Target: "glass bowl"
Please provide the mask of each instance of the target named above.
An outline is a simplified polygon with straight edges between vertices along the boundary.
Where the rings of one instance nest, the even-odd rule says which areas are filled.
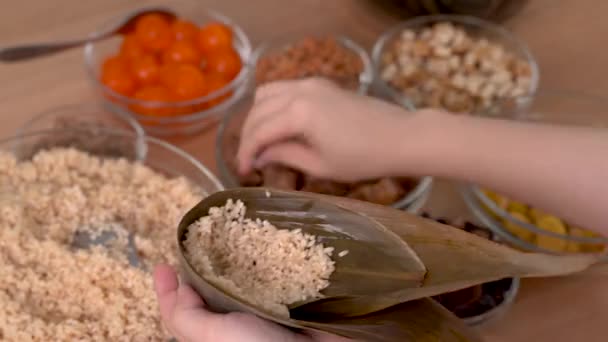
[[[179,18],[187,19],[198,25],[210,22],[220,22],[232,28],[234,40],[233,45],[240,57],[243,65],[238,75],[227,85],[223,88],[206,95],[192,100],[173,102],[147,101],[139,100],[119,94],[100,82],[100,75],[101,65],[107,57],[114,55],[118,52],[123,37],[117,36],[109,39],[87,44],[84,49],[85,65],[95,90],[100,96],[106,107],[111,111],[128,115],[134,118],[142,124],[148,134],[156,136],[169,136],[192,135],[212,126],[224,115],[231,112],[242,105],[242,98],[247,88],[247,79],[249,74],[246,64],[250,57],[251,51],[251,45],[249,39],[241,28],[227,17],[219,13],[201,8],[201,5],[194,2],[181,1],[177,2],[167,2],[167,8],[171,8]],[[103,31],[121,18],[116,18],[99,29]],[[143,109],[155,115],[145,115],[134,111]]]
[[[48,137],[41,139],[42,143],[52,146],[67,147],[72,146],[93,153],[100,153],[117,157],[128,156],[134,160],[140,160],[144,157],[146,152],[145,133],[141,125],[133,118],[123,113],[112,112],[104,109],[97,103],[79,103],[53,108],[35,116],[17,129],[17,136],[27,136],[30,132],[47,131],[54,131],[58,132],[52,138]],[[134,138],[132,139],[108,139],[108,135],[113,135],[114,132],[122,132]],[[30,153],[35,153],[35,147]]]
[[[9,153],[13,155],[20,161],[29,161],[40,151],[51,148],[68,147],[74,148],[102,158],[120,158],[136,163],[140,163],[157,172],[172,178],[182,177],[188,180],[195,188],[195,192],[205,196],[224,189],[218,179],[203,165],[194,158],[182,150],[164,141],[150,137],[143,137],[134,132],[107,128],[98,128],[96,138],[89,141],[91,130],[71,127],[67,129],[55,129],[22,132],[14,137],[0,139],[0,153]],[[128,247],[111,245],[122,238],[116,233],[117,239],[113,240],[110,225],[99,225],[106,230],[99,235],[92,231],[88,234],[84,233],[84,240],[75,238],[75,248],[87,248],[98,245],[121,250],[125,249],[128,254],[128,262],[135,267],[141,267],[144,272],[151,271],[151,265],[141,265],[139,250],[134,245],[141,243],[136,239],[128,238]],[[15,184],[8,184],[0,178],[0,205],[16,205],[23,209],[23,204],[14,190]],[[131,257],[131,253],[135,253],[136,264]],[[143,141],[146,149],[139,149]],[[18,220],[30,219],[26,217],[19,217]],[[37,186],[41,186],[41,182],[36,182]],[[157,210],[164,211],[163,207]],[[146,224],[146,220],[140,223]]]
[[[235,142],[240,134],[241,128],[247,115],[246,111],[225,117],[219,127],[216,142],[216,162],[219,176],[224,185],[229,188],[241,186],[235,173],[236,167],[234,160],[238,143]],[[413,213],[417,213],[425,204],[431,192],[433,180],[432,177],[423,177],[417,181],[412,189],[401,199],[391,205],[396,208],[406,210]]]
[[[259,67],[260,61],[267,57],[272,56],[285,50],[297,43],[309,38],[321,39],[330,37],[335,39],[338,44],[350,51],[359,56],[362,67],[362,71],[355,80],[335,78],[333,80],[338,82],[342,81],[349,82],[354,81],[353,90],[363,94],[367,93],[369,87],[373,80],[373,72],[371,59],[364,48],[350,38],[343,36],[337,36],[322,34],[315,34],[308,36],[285,36],[264,42],[256,48],[252,55],[250,63],[250,70],[255,70],[256,78],[258,78]],[[300,77],[309,77],[311,73],[305,73]]]
[[[512,306],[519,291],[521,279],[513,276],[513,278],[505,278],[481,284],[449,293],[442,294],[434,297],[433,298],[470,326],[480,326],[497,319],[508,311]],[[435,218],[425,212],[420,215],[425,218],[429,219],[458,228],[470,233],[498,243],[502,243],[499,237],[489,229],[464,220],[461,218]]]
[[[437,23],[448,22],[463,28],[470,36],[484,38],[491,42],[495,42],[501,44],[505,50],[513,54],[529,64],[531,74],[527,93],[516,97],[503,97],[493,101],[489,108],[474,110],[472,114],[500,116],[503,112],[523,112],[528,108],[533,99],[538,87],[540,75],[538,66],[535,59],[525,43],[518,39],[508,30],[497,24],[471,16],[461,15],[430,15],[417,17],[403,22],[383,33],[374,45],[372,53],[372,60],[376,77],[373,88],[377,95],[395,103],[410,107],[425,107],[416,105],[416,101],[381,79],[384,55],[401,35],[402,31],[406,29],[417,31],[427,28]],[[429,80],[434,77],[425,77]]]
[[[561,221],[567,234],[555,232],[531,223],[538,217],[553,216],[539,211],[522,203],[516,202],[518,199],[508,199],[497,194],[491,193],[491,189],[485,189],[473,184],[463,184],[461,188],[462,195],[466,203],[478,220],[498,235],[500,239],[519,249],[527,251],[553,254],[584,253],[591,253],[602,252],[608,245],[608,239],[581,228],[571,226],[566,222]],[[538,93],[530,109],[524,113],[506,113],[509,118],[522,121],[574,126],[608,127],[608,118],[605,113],[608,106],[608,100],[584,94],[575,94],[565,91],[546,91]],[[553,248],[544,248],[537,244],[539,237],[544,240],[543,246],[547,246],[546,240],[550,240],[549,245]],[[555,217],[549,220],[555,221]]]
[[[98,129],[95,137],[91,138],[89,129],[70,128],[23,132],[13,137],[0,140],[0,150],[14,154],[18,160],[29,160],[39,151],[52,148],[74,148],[98,156],[110,158],[124,158],[130,161],[139,162],[169,177],[176,177],[183,176],[208,194],[223,190],[223,185],[209,169],[187,153],[175,146],[161,140],[151,137],[144,137],[133,132],[104,128]]]
[[[508,291],[504,295],[503,301],[494,308],[480,315],[464,318],[465,323],[471,326],[479,326],[490,322],[498,319],[505,314],[512,307],[519,292],[521,282],[520,278],[508,278],[501,280],[504,281],[510,280],[511,284]]]

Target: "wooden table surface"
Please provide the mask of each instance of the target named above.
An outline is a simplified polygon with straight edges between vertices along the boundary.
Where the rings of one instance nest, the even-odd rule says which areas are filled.
[[[603,18],[608,11],[608,1],[590,0],[532,0],[517,17],[512,18],[506,25],[529,44],[541,67],[541,88],[558,88],[584,92],[608,97],[608,69],[604,66],[608,58],[608,50],[604,44],[608,35],[608,21]],[[502,319],[480,328],[489,341],[587,341],[608,341],[608,278],[571,278],[525,280],[515,306]],[[227,0],[198,0],[199,3],[221,11],[233,18],[245,28],[254,44],[285,31],[301,32],[322,30],[346,33],[369,48],[379,34],[394,23],[396,19],[372,6],[368,0],[265,0],[249,1]],[[17,127],[37,113],[62,104],[92,101],[94,96],[84,71],[81,50],[77,49],[63,54],[20,64],[0,65],[0,136],[11,135]],[[6,10],[0,12],[0,45],[46,39],[66,39],[83,35],[114,15],[149,2],[145,1],[107,0],[100,1],[56,0],[50,1],[28,0],[13,1],[3,0]],[[215,131],[178,143],[213,170],[215,166],[213,154]],[[436,210],[459,211],[464,209],[449,187],[440,186],[430,204]]]

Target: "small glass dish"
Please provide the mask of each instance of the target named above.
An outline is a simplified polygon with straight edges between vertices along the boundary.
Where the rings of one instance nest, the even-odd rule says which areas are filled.
[[[91,82],[107,108],[114,112],[126,114],[134,118],[142,124],[148,134],[155,136],[179,136],[195,134],[212,126],[224,115],[233,111],[243,104],[241,100],[247,91],[249,70],[246,66],[251,54],[251,44],[243,29],[227,17],[214,11],[206,10],[196,3],[184,1],[174,2],[167,2],[167,7],[172,9],[177,14],[178,18],[187,19],[198,25],[213,22],[220,22],[231,28],[233,33],[233,45],[242,62],[242,67],[238,75],[224,87],[196,99],[172,102],[150,101],[143,101],[119,94],[103,84],[100,80],[101,65],[107,57],[117,54],[123,38],[119,36],[86,45],[84,49],[84,56],[86,68]],[[101,27],[100,32],[112,26],[114,21],[121,18],[117,18]],[[142,110],[152,113],[158,113],[163,115],[141,114]]]
[[[439,303],[470,326],[479,326],[500,318],[504,314],[511,308],[519,291],[521,279],[516,277],[514,278],[505,278],[481,284],[456,291],[443,294],[433,297]],[[470,222],[464,222],[460,219],[439,219],[431,217],[428,213],[422,213],[421,216],[441,223],[450,225],[481,237],[498,243],[502,243],[499,237],[489,229],[484,227],[478,226]]]
[[[309,36],[290,36],[278,38],[264,42],[257,47],[253,53],[250,62],[250,70],[254,70],[255,77],[258,85],[259,83],[260,62],[266,58],[276,56],[299,43],[307,41],[313,41],[328,39],[334,40],[341,47],[359,57],[361,65],[361,72],[352,79],[348,78],[333,78],[333,80],[339,83],[343,82],[347,84],[345,87],[363,94],[367,92],[373,80],[372,62],[366,50],[350,38],[341,35],[336,36],[324,34],[312,34]],[[305,70],[295,78],[315,76],[313,72]],[[298,63],[306,63],[305,59],[298,61]],[[284,79],[292,79],[290,76]]]
[[[467,205],[478,220],[494,232],[500,239],[517,248],[526,251],[552,254],[597,253],[603,252],[608,246],[608,238],[600,236],[584,228],[573,226],[548,213],[544,213],[526,204],[517,202],[517,199],[510,199],[474,184],[462,184],[461,193]],[[585,94],[575,94],[565,91],[553,90],[538,93],[530,109],[524,113],[519,112],[507,113],[507,118],[534,123],[545,123],[557,125],[599,127],[608,127],[608,118],[605,111],[608,106],[608,100]],[[536,224],[542,219],[546,223],[552,223],[548,227],[542,228]],[[539,237],[543,243],[538,243]]]
[[[31,132],[50,131],[56,132],[56,134],[50,134],[39,140],[40,146],[59,147],[75,147],[91,153],[98,153],[109,156],[120,157],[128,156],[131,160],[142,160],[145,156],[147,148],[144,129],[134,118],[124,113],[114,112],[105,109],[98,103],[77,103],[50,109],[35,116],[17,129],[16,136],[28,136]],[[127,138],[114,140],[108,138],[118,132],[126,134]],[[34,154],[39,148],[29,146]]]
[[[500,282],[504,282],[508,284],[508,290],[504,294],[503,300],[495,307],[479,315],[462,318],[469,326],[479,326],[490,322],[500,318],[503,315],[512,307],[519,292],[521,282],[520,278],[506,278],[490,283],[484,285],[496,284]]]
[[[107,129],[125,131],[130,132],[143,137],[145,133],[143,128],[133,117],[121,113],[113,112],[103,109],[100,103],[74,103],[50,109],[43,112],[35,116],[22,125],[18,130],[18,134],[22,134],[31,131],[74,129]]]
[[[404,94],[404,91],[398,89],[382,79],[385,53],[393,46],[404,30],[411,30],[418,32],[439,23],[450,23],[457,27],[463,28],[466,33],[472,37],[485,39],[489,42],[499,43],[505,50],[528,64],[530,73],[528,91],[516,97],[503,96],[493,100],[486,107],[474,106],[469,110],[463,110],[469,114],[489,116],[500,116],[505,112],[523,112],[530,106],[538,87],[540,75],[538,66],[535,59],[527,46],[506,29],[497,24],[471,16],[455,15],[433,15],[416,17],[403,22],[383,33],[374,45],[372,55],[375,77],[373,89],[376,95],[406,107],[420,109],[426,107],[443,107],[445,99],[433,101],[442,103],[442,105],[420,105],[421,102],[431,101],[426,91],[416,95],[416,99],[411,95]],[[427,75],[416,81],[417,87],[429,80],[437,81],[440,85],[445,81]],[[461,62],[466,58],[459,57]]]
[[[236,175],[236,165],[234,159],[236,155],[236,149],[242,125],[247,114],[246,111],[225,117],[219,127],[216,142],[216,150],[215,150],[218,175],[225,186],[229,188],[241,186]],[[404,197],[391,205],[396,208],[406,210],[413,213],[417,213],[425,204],[431,192],[433,181],[432,177],[424,177],[416,180]]]

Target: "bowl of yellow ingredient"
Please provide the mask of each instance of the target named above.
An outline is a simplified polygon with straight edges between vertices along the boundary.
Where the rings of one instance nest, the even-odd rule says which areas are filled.
[[[608,239],[588,229],[571,224],[558,217],[527,204],[514,200],[496,192],[476,186],[468,186],[462,190],[465,201],[480,222],[484,224],[497,234],[500,239],[508,243],[514,247],[525,251],[555,254],[580,253],[603,253],[608,246]]]
[[[466,184],[461,191],[466,203],[478,220],[496,233],[499,238],[517,248],[527,251],[559,254],[568,253],[600,253],[605,251],[608,246],[608,237],[603,237],[587,228],[578,226],[561,219],[556,213],[547,213],[526,203],[522,203],[516,199],[507,197],[490,189],[485,189],[476,185]],[[554,90],[537,93],[531,106],[526,112],[512,113],[504,113],[506,119],[531,122],[573,126],[608,127],[608,117],[605,112],[608,107],[608,99],[582,94],[574,94],[570,92]]]

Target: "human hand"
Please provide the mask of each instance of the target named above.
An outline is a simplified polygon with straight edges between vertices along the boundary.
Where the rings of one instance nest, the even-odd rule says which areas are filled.
[[[154,277],[155,289],[159,302],[161,317],[166,327],[175,338],[182,342],[280,342],[286,341],[293,342],[347,342],[352,340],[337,336],[315,332],[304,334],[298,334],[276,324],[246,313],[237,313],[219,314],[208,311],[203,300],[199,297],[191,287],[179,283],[175,272],[170,266],[160,265],[155,268]]]
[[[394,104],[343,90],[329,81],[318,79],[308,79],[295,81],[282,81],[264,85],[257,90],[254,105],[243,126],[239,150],[237,157],[240,174],[248,174],[254,168],[260,168],[267,164],[276,163],[285,165],[316,177],[344,181],[354,181],[382,176],[403,176],[402,164],[412,159],[416,140],[425,139],[420,129],[425,125],[417,123],[421,112],[409,113]],[[411,173],[416,172],[413,166]]]

